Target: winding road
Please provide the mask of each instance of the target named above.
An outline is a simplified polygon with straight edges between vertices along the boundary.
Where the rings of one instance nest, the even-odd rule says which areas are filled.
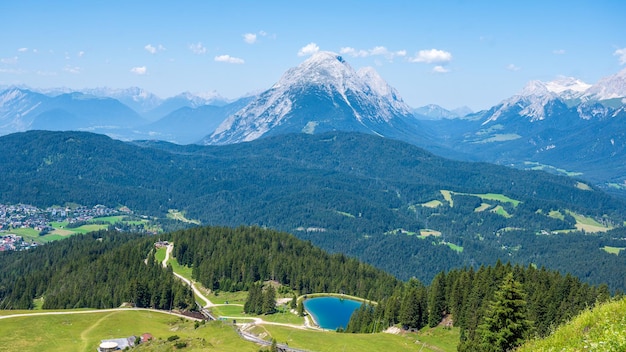
[[[209,300],[203,293],[202,291],[195,286],[195,283],[175,272],[174,271],[174,275],[187,284],[191,287],[194,292],[194,294],[205,302],[205,305],[203,305],[203,308],[208,308],[216,305]],[[167,267],[167,264],[170,258],[171,254],[173,250],[173,243],[169,243],[166,250],[166,255],[162,263],[163,267]]]

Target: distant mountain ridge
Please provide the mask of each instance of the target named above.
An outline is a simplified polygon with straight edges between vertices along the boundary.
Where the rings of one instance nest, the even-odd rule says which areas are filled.
[[[439,132],[438,137],[446,136],[445,145],[452,149],[471,155],[472,159],[526,168],[539,168],[563,174],[576,175],[618,192],[626,192],[626,131],[626,68],[616,74],[602,79],[592,86],[572,77],[562,77],[552,82],[530,81],[520,92],[489,109],[468,115],[463,119],[440,122],[428,122],[429,127]]]

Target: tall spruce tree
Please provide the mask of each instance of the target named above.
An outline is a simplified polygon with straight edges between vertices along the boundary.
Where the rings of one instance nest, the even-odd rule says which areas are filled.
[[[428,308],[429,312],[428,317],[428,324],[430,327],[434,327],[438,325],[441,321],[447,311],[446,302],[446,294],[445,273],[443,272],[438,273],[433,280],[429,289]]]
[[[490,304],[486,312],[483,323],[478,327],[479,350],[492,352],[509,351],[520,345],[528,335],[532,328],[532,322],[528,320],[526,310],[526,295],[520,283],[514,279],[512,273],[508,273],[499,288],[495,293],[494,299]]]

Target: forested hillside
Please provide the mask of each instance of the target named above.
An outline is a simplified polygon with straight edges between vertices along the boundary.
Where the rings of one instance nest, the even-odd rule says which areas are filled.
[[[507,265],[482,266],[476,270],[467,268],[438,273],[428,286],[414,278],[403,282],[376,268],[340,254],[332,255],[289,234],[256,227],[201,227],[164,234],[160,237],[174,243],[174,255],[181,264],[192,266],[192,276],[206,287],[215,290],[237,291],[250,289],[261,292],[261,285],[270,281],[284,292],[291,292],[295,295],[322,292],[351,294],[367,299],[368,303],[354,315],[346,331],[362,333],[377,332],[398,324],[408,330],[447,323],[461,328],[460,350],[473,351],[484,343],[487,329],[494,321],[495,308],[509,297],[504,290],[509,290],[519,296],[515,301],[515,316],[526,324],[515,343],[534,335],[545,336],[551,328],[571,318],[587,307],[609,299],[610,293],[607,286],[590,286],[571,276],[540,268]],[[0,278],[0,300],[3,309],[32,308],[33,299],[44,299],[43,308],[117,307],[126,301],[140,307],[194,309],[194,297],[189,289],[173,276],[171,267],[163,268],[154,258],[154,238],[106,231],[101,231],[52,243],[24,252],[0,253],[0,264],[4,269]]]
[[[191,309],[196,308],[192,291],[172,274],[171,268],[166,269],[154,260],[154,238],[108,231],[101,231],[83,235],[75,236],[27,251],[0,253],[0,309],[32,309],[35,298],[44,298],[43,309],[95,308],[117,308],[123,303],[131,303],[138,307]]]
[[[193,278],[209,289],[231,291],[248,290],[251,285],[259,281],[273,280],[287,286],[301,294],[320,292],[337,292],[377,300],[389,295],[402,283],[391,275],[373,267],[341,254],[330,255],[320,249],[289,234],[257,228],[240,227],[235,229],[221,228],[196,228],[175,232],[169,237],[175,244],[174,255],[180,263],[193,268]]]
[[[1,137],[0,201],[6,203],[26,203],[43,206],[72,202],[87,205],[103,204],[111,206],[125,205],[140,212],[162,217],[171,209],[182,211],[188,218],[200,220],[204,225],[256,225],[289,232],[326,250],[357,257],[402,279],[414,276],[427,283],[441,270],[494,263],[499,259],[525,265],[532,264],[571,273],[591,283],[608,283],[611,289],[626,289],[626,256],[608,253],[603,247],[615,251],[626,247],[623,224],[626,207],[624,201],[612,197],[579,180],[551,175],[540,171],[526,172],[489,164],[459,162],[441,158],[406,143],[362,134],[338,132],[320,135],[297,134],[220,147],[182,146],[159,142],[125,143],[90,133],[33,131]],[[588,223],[600,231],[590,235]]]

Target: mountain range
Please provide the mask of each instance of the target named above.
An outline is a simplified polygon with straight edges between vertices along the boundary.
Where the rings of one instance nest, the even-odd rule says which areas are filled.
[[[106,134],[121,140],[161,140],[182,144],[194,143],[219,145],[237,143],[289,133],[322,133],[330,131],[347,131],[373,134],[411,143],[443,156],[470,161],[484,161],[527,169],[532,168],[583,178],[614,192],[626,194],[626,122],[626,69],[592,84],[570,77],[561,77],[551,82],[531,81],[518,93],[487,110],[474,112],[464,107],[453,111],[434,105],[413,109],[402,100],[400,93],[386,83],[373,68],[353,69],[342,56],[329,52],[318,52],[298,66],[290,69],[269,90],[233,101],[225,99],[215,92],[198,95],[187,93],[163,100],[140,88],[119,90],[100,88],[75,92],[63,89],[38,92],[31,89],[10,87],[0,92],[0,134],[36,129],[57,130],[80,130]]]

